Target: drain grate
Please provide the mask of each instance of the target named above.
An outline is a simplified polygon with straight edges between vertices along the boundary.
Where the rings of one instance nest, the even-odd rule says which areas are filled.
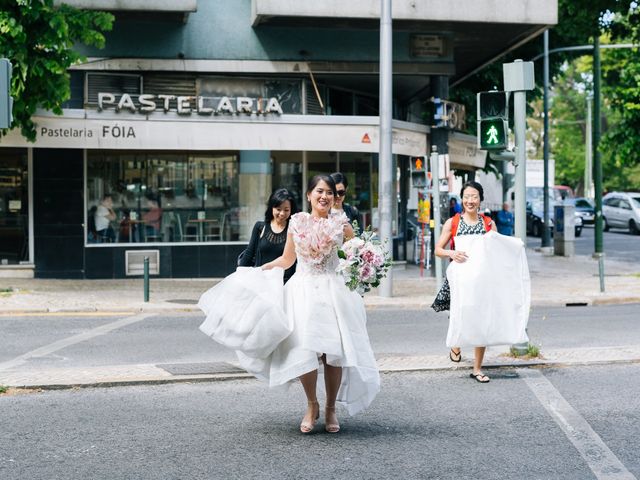
[[[162,369],[173,375],[201,375],[210,374],[233,373],[244,373],[244,371],[238,367],[225,362],[210,362],[206,363],[189,363],[167,364],[158,364],[157,367]]]
[[[171,299],[165,301],[169,303],[186,304],[197,304],[198,302],[198,300],[188,299]]]

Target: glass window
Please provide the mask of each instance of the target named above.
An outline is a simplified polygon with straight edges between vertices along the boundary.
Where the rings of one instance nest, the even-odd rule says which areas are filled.
[[[28,261],[28,182],[27,149],[20,149],[1,148],[0,154],[0,264],[13,264],[24,263]]]
[[[237,153],[148,152],[88,151],[87,157],[87,243],[190,242],[230,241],[239,240],[239,192],[238,157]]]

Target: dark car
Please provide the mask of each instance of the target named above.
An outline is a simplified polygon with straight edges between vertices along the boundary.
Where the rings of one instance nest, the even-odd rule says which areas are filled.
[[[526,202],[526,227],[527,235],[538,237],[542,237],[543,215],[543,203],[541,198]],[[580,237],[583,229],[583,220],[576,210],[575,215],[575,227],[574,231],[575,237]],[[554,203],[550,198],[549,205],[549,223],[550,233],[553,237],[554,217]]]
[[[574,199],[566,199],[570,202],[575,205],[575,210],[578,216],[582,217],[583,224],[588,225],[593,225],[595,222],[595,209],[592,201],[586,198],[582,197],[578,197]]]

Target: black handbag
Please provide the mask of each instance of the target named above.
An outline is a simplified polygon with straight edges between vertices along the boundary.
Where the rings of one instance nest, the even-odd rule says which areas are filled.
[[[247,253],[248,248],[246,248],[238,255],[237,260],[237,266],[241,266],[241,263],[246,263],[245,260],[245,256]],[[261,232],[259,238],[263,237],[266,226],[267,225],[263,222],[258,222],[261,226]],[[251,262],[250,261],[251,266],[256,266],[256,259],[255,255]],[[256,244],[256,256],[259,254],[258,246]]]

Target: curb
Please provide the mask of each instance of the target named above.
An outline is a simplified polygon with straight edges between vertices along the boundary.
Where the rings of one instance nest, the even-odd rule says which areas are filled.
[[[153,385],[163,385],[187,383],[210,383],[239,380],[252,380],[260,382],[256,377],[248,373],[222,373],[218,374],[194,375],[176,375],[172,377],[163,377],[144,379],[137,378],[85,383],[62,383],[21,386],[17,385],[4,385],[14,390],[33,391],[46,391],[119,387]],[[483,369],[496,371],[517,368],[566,368],[572,366],[629,364],[640,363],[640,357],[621,360],[581,360],[569,361],[525,360],[518,362],[496,363],[490,363],[483,365]],[[391,369],[380,369],[380,374],[384,375],[401,373],[469,370],[473,368],[472,365],[454,366],[422,366]]]

